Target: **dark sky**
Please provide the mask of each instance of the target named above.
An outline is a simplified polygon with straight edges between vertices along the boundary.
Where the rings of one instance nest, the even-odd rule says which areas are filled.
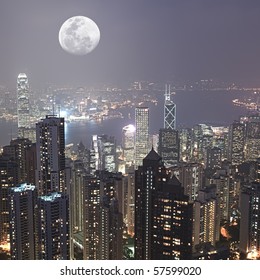
[[[81,85],[95,84],[101,82],[125,82],[131,80],[153,80],[162,82],[176,78],[185,80],[204,79],[209,78],[260,83],[260,0],[133,0],[5,0],[0,1],[0,83],[10,85],[15,81],[18,73],[23,72],[27,73],[32,84],[39,86],[49,83]],[[85,56],[74,56],[65,52],[60,46],[58,40],[58,34],[60,27],[65,20],[76,15],[86,16],[94,20],[100,28],[101,36],[100,43],[93,52]]]

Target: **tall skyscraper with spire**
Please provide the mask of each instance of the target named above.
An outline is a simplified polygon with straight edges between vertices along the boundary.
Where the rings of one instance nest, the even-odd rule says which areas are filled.
[[[165,90],[165,94],[164,113],[164,128],[167,129],[176,129],[176,105],[171,99],[171,92],[170,85],[167,85],[166,83]]]
[[[29,112],[29,84],[27,76],[25,73],[21,73],[18,75],[17,82],[17,105],[18,125],[18,137],[21,138],[25,138],[26,136],[26,130],[30,127]]]
[[[176,129],[176,105],[171,99],[171,94],[170,85],[166,85],[165,90],[164,116],[164,128],[160,129],[159,136],[159,140],[158,151],[166,167],[175,166],[179,161],[180,147],[178,131]]]

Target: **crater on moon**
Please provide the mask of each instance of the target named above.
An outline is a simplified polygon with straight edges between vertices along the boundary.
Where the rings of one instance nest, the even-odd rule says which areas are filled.
[[[65,21],[61,27],[59,33],[59,42],[62,48],[66,51],[72,54],[79,55],[84,55],[89,53],[95,49],[98,44],[100,40],[100,31],[97,25],[94,21],[87,17],[83,16],[74,16]]]

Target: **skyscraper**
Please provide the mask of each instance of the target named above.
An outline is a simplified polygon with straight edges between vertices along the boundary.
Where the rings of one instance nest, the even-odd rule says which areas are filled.
[[[38,190],[39,195],[46,195],[51,192],[66,192],[65,179],[65,147],[64,124],[64,118],[59,118],[55,116],[51,115],[47,115],[45,119],[42,120],[36,124],[36,133],[37,137],[36,148],[37,162],[36,179],[36,183]]]
[[[16,186],[18,183],[18,164],[10,159],[3,156],[1,156],[0,159],[0,244],[8,244],[10,240],[10,230],[9,232],[10,219],[9,210],[10,212],[9,203],[9,198],[8,200],[9,193],[9,189]]]
[[[18,76],[17,81],[17,104],[18,124],[18,137],[21,138],[27,138],[25,130],[26,131],[29,127],[30,129],[30,121],[29,116],[30,118],[29,112],[30,114],[29,103],[29,84],[28,79],[26,74],[22,73],[21,72]]]
[[[178,131],[171,129],[167,128],[169,129],[160,129],[159,134],[159,139],[158,152],[162,159],[166,167],[168,167],[176,165],[179,161],[179,154],[180,146],[178,134]]]
[[[36,244],[37,236],[35,231],[36,221],[36,212],[37,192],[35,186],[24,183],[19,185],[16,187],[10,188],[9,192],[10,214],[10,239],[11,259],[20,260],[34,260],[37,258],[36,253]]]
[[[245,151],[245,160],[250,161],[255,160],[260,157],[260,113],[255,115],[248,117],[248,121],[246,124],[246,132]]]
[[[95,177],[86,178],[84,190],[83,224],[83,258],[88,260],[115,259],[122,259],[123,251],[123,228],[122,201],[121,197],[122,191],[122,178],[121,174],[104,171],[96,172]]]
[[[39,260],[70,260],[70,241],[69,210],[68,212],[69,204],[69,199],[68,195],[56,192],[53,192],[50,194],[38,197],[38,242]]]
[[[136,107],[135,110],[135,125],[136,129],[135,144],[135,166],[137,167],[141,165],[142,165],[142,161],[149,151],[149,108],[147,107]]]
[[[128,126],[124,126],[122,130],[122,142],[123,158],[126,164],[128,165],[132,165],[134,161],[134,156],[135,138],[135,127],[132,125],[126,125]]]
[[[171,99],[171,94],[170,85],[166,85],[165,90],[165,94],[164,113],[164,128],[169,129],[176,129],[176,105]]]
[[[205,189],[198,192],[198,196],[194,203],[194,240],[193,245],[195,246],[199,244],[206,243],[210,243],[214,246],[219,239],[220,225],[220,221],[218,215],[218,209],[216,191],[216,186],[213,185]]]
[[[10,145],[6,146],[3,147],[3,154],[5,155],[17,163],[19,167],[18,169],[19,183],[29,182],[25,179],[27,179],[27,175],[26,156],[26,152],[30,147],[32,144],[30,140],[26,138],[17,138],[19,139],[14,139],[10,141]]]
[[[244,159],[244,155],[245,135],[245,125],[237,121],[236,121],[234,122],[233,122],[229,129],[229,160],[231,161],[232,165],[237,165],[242,163]]]
[[[152,149],[148,155],[143,159],[143,166],[139,166],[135,176],[135,259],[153,259],[157,260],[164,259],[187,259],[191,258],[192,246],[192,205],[188,203],[189,198],[185,195],[180,183],[175,176],[170,179],[162,162],[162,158]]]
[[[260,258],[260,226],[259,228],[260,222],[260,183],[256,182],[252,182],[250,186],[245,186],[241,194],[241,199],[240,206],[241,210],[240,233],[240,247],[241,253],[245,255],[248,258]]]

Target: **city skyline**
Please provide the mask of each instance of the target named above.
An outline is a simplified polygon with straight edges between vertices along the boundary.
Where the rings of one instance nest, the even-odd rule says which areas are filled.
[[[260,260],[260,74],[259,67],[260,39],[258,35],[260,5],[257,1],[233,0],[228,1],[199,0],[191,2],[180,0],[107,1],[61,0],[40,2],[28,0],[22,2],[3,0],[0,16],[0,35],[5,39],[0,46],[0,119],[1,136],[0,141],[0,259],[19,260],[218,260]]]

